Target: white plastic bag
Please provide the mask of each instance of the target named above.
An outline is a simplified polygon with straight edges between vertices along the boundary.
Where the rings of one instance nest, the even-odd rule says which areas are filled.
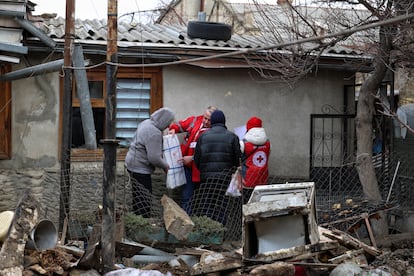
[[[166,185],[168,189],[173,189],[182,185],[186,184],[186,179],[183,164],[180,160],[182,157],[181,149],[177,135],[168,134],[168,135],[163,136],[163,149],[164,157],[169,165],[169,168],[166,180]]]
[[[240,169],[240,167],[238,167],[236,171],[232,174],[232,178],[226,191],[225,195],[234,197],[238,197],[242,195],[240,191],[240,189],[242,186],[242,177]]]

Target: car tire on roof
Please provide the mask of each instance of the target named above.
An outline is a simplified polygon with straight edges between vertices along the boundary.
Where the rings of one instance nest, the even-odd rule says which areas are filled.
[[[187,28],[187,35],[191,38],[198,38],[212,40],[230,40],[232,33],[232,27],[227,24],[214,22],[198,21],[189,21]]]

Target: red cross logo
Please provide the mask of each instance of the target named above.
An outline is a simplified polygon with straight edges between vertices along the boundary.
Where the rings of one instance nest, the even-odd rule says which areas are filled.
[[[266,165],[267,159],[267,158],[266,154],[262,151],[257,151],[253,156],[252,160],[254,165],[258,167],[262,167]]]

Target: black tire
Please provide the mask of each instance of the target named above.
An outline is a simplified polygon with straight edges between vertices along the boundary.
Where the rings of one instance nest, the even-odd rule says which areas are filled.
[[[232,33],[232,26],[222,23],[213,22],[199,21],[189,21],[187,28],[187,35],[191,38],[199,38],[211,40],[230,40]]]

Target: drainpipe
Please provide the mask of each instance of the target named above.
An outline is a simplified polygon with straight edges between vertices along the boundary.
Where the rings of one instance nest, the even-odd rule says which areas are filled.
[[[86,70],[82,68],[83,69],[76,69],[74,72],[76,87],[77,95],[79,99],[80,103],[80,108],[81,116],[83,131],[84,135],[85,145],[88,150],[94,150],[97,148],[96,137],[96,133],[94,121],[93,112],[90,99],[90,94],[87,77]],[[74,67],[84,67],[84,59],[83,50],[81,45],[74,46],[73,59],[73,63]]]
[[[61,59],[53,61],[36,65],[18,70],[13,71],[9,73],[4,74],[0,76],[0,81],[11,81],[40,75],[45,74],[51,72],[55,72],[61,70],[63,65],[64,65],[64,59]]]

